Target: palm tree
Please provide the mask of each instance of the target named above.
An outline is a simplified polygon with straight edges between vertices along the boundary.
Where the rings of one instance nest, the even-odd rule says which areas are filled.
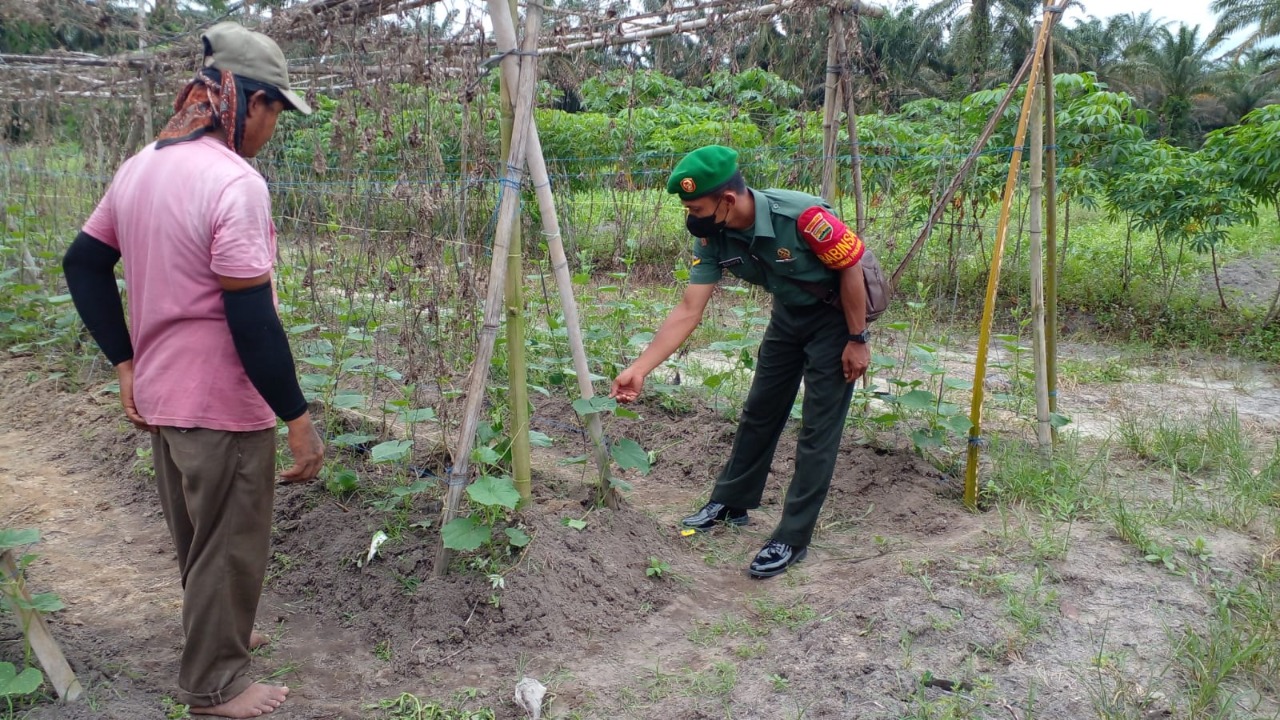
[[[1175,33],[1165,29],[1157,45],[1144,54],[1141,66],[1144,76],[1140,93],[1147,106],[1156,110],[1165,136],[1179,144],[1190,145],[1196,124],[1193,117],[1194,101],[1198,95],[1212,90],[1208,46],[1199,39],[1199,26],[1189,27],[1181,24]]]
[[[896,111],[903,103],[920,98],[945,94],[945,86],[956,75],[956,69],[946,63],[946,38],[941,24],[922,21],[920,9],[910,4],[886,11],[882,17],[859,18],[858,23],[858,39],[862,52],[855,55],[856,77],[869,86],[873,103],[888,112]]]
[[[989,71],[995,62],[995,45],[992,38],[997,34],[1004,38],[1000,48],[1008,57],[1018,53],[1017,37],[1021,36],[1026,49],[1030,47],[1030,17],[1038,11],[1042,4],[1039,0],[969,0],[968,14],[960,15],[966,0],[937,0],[920,15],[922,22],[939,24],[952,35],[951,52],[960,54],[957,64],[967,69],[969,76],[968,91],[972,92],[1007,79],[1009,73],[993,73]],[[1016,61],[1020,65],[1025,48]]]
[[[1064,58],[1063,68],[1070,68],[1078,72],[1093,72],[1101,81],[1118,90],[1133,90],[1140,84],[1142,60],[1154,50],[1167,24],[1165,20],[1153,17],[1150,11],[1112,16],[1103,21],[1091,16],[1073,27],[1064,29],[1060,37],[1065,41],[1058,45]]]
[[[1272,38],[1280,37],[1280,0],[1214,0],[1210,7],[1213,12],[1218,15],[1217,25],[1208,37],[1207,42],[1210,47],[1215,48],[1222,44],[1230,36],[1242,30],[1251,30],[1238,45],[1228,52],[1237,56],[1246,50],[1258,47],[1263,42]]]
[[[1207,130],[1238,124],[1243,117],[1254,109],[1280,101],[1280,63],[1276,62],[1276,50],[1253,50],[1231,60],[1229,64],[1210,78],[1215,89],[1217,118]]]

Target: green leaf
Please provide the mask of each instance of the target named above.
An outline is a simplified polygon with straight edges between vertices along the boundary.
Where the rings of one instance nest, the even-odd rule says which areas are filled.
[[[408,456],[414,442],[407,440],[393,440],[391,441],[386,441],[374,446],[371,451],[371,458],[374,463],[383,463],[400,461]]]
[[[0,551],[24,546],[33,544],[39,541],[40,534],[38,530],[34,529],[2,529],[0,532]]]
[[[585,454],[562,459],[557,463],[562,466],[575,465],[586,465],[589,459],[589,456]]]
[[[552,446],[553,442],[552,438],[544,433],[537,431],[529,430],[529,438],[531,446],[544,448]]]
[[[476,463],[487,465],[496,466],[501,464],[503,457],[501,453],[491,446],[483,445],[474,449],[472,453],[472,458]]]
[[[617,400],[611,398],[598,396],[594,396],[590,398],[580,398],[574,401],[572,405],[575,411],[584,416],[595,413],[615,411],[618,406]]]
[[[972,390],[972,381],[967,379],[951,377],[947,377],[943,382],[944,386],[950,389],[963,390]]]
[[[333,367],[333,362],[332,358],[323,356],[310,356],[301,358],[301,361],[315,367],[328,368]]]
[[[42,613],[51,613],[64,609],[65,605],[57,595],[53,593],[39,593],[32,595],[30,602],[20,597],[14,599],[17,605],[25,609],[38,611]]]
[[[504,531],[508,538],[512,546],[521,548],[528,545],[531,539],[522,529],[516,528],[506,528]]]
[[[1051,427],[1055,429],[1059,429],[1066,426],[1072,422],[1069,417],[1058,413],[1051,413],[1049,419]]]
[[[488,525],[477,522],[474,518],[468,516],[454,519],[443,527],[441,533],[444,546],[449,549],[460,551],[472,551],[478,549],[489,540],[492,534],[492,528]]]
[[[345,409],[352,409],[364,407],[366,401],[365,396],[359,393],[348,391],[340,391],[333,397],[332,406]]]
[[[437,415],[433,408],[421,408],[402,411],[397,414],[406,422],[414,423],[437,420]]]
[[[369,434],[344,433],[334,437],[330,440],[331,444],[341,447],[352,447],[364,444],[375,440],[377,436]]]
[[[634,440],[623,438],[612,445],[609,452],[619,467],[626,469],[637,469],[644,475],[648,474],[651,468],[648,453]]]
[[[940,423],[958,435],[962,435],[967,434],[972,427],[972,423],[969,417],[962,415],[954,415],[940,419]]]
[[[897,402],[909,410],[924,410],[933,408],[937,402],[937,398],[931,391],[917,389],[906,393],[897,398]]]
[[[19,674],[13,664],[6,662],[0,662],[0,697],[20,697],[32,694],[37,691],[43,681],[43,676],[39,669],[32,667],[28,667]]]
[[[584,520],[573,518],[563,518],[561,522],[564,526],[580,531],[586,528],[587,522]]]
[[[627,419],[639,419],[640,415],[636,412],[624,407],[619,406],[615,411],[616,417]]]
[[[357,473],[351,468],[342,467],[336,471],[331,473],[325,484],[327,489],[332,493],[336,495],[344,495],[355,491],[359,485],[359,478]]]
[[[940,447],[943,443],[945,439],[945,432],[942,428],[932,429],[933,430],[921,429],[912,432],[911,436],[913,443],[917,448],[936,447]]]
[[[467,488],[468,495],[472,502],[488,507],[499,506],[514,510],[520,500],[520,496],[511,479],[505,476],[492,476],[484,475],[479,478]]]
[[[302,334],[318,328],[320,326],[314,323],[304,324],[291,326],[288,330],[289,334],[293,335]]]
[[[374,363],[375,359],[364,357],[352,357],[343,360],[340,367],[342,371],[354,371]]]

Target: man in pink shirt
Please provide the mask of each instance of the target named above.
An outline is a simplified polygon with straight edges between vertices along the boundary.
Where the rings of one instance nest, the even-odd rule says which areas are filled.
[[[280,111],[311,112],[304,100],[290,90],[285,57],[268,37],[228,22],[217,24],[204,33],[205,66],[177,98],[174,115],[156,141],[125,162],[63,260],[70,293],[86,326],[117,371],[124,413],[135,426],[152,433],[158,493],[178,555],[184,592],[183,623],[186,641],[179,674],[180,700],[195,713],[247,719],[271,712],[284,701],[289,688],[255,683],[248,673],[253,625],[268,560],[274,488],[276,417],[285,421],[294,465],[280,475],[285,482],[313,480],[322,466],[324,449],[298,384],[287,338],[276,311],[272,280],[277,245],[266,181],[244,158],[253,158],[272,136]],[[127,325],[112,269],[123,258],[130,317]]]

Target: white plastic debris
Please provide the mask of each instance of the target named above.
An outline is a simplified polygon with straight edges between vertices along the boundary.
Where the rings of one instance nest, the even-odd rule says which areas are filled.
[[[546,688],[538,680],[524,676],[517,684],[515,688],[514,699],[517,705],[526,711],[532,720],[540,720],[543,698],[546,693]]]
[[[387,534],[380,530],[373,535],[368,554],[365,560],[365,565],[369,564],[375,556],[380,546],[389,539]]]

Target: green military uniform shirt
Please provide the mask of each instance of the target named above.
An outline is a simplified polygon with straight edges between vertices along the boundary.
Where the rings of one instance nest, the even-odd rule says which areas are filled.
[[[820,299],[788,279],[821,284],[833,290],[837,287],[837,273],[827,268],[799,235],[797,219],[804,210],[816,205],[831,210],[830,206],[819,197],[796,191],[773,189],[762,190],[748,189],[754,199],[756,216],[753,226],[744,230],[727,229],[716,237],[693,240],[693,257],[690,273],[690,284],[714,284],[720,280],[725,269],[742,280],[765,288],[786,306],[808,306],[820,303]]]

